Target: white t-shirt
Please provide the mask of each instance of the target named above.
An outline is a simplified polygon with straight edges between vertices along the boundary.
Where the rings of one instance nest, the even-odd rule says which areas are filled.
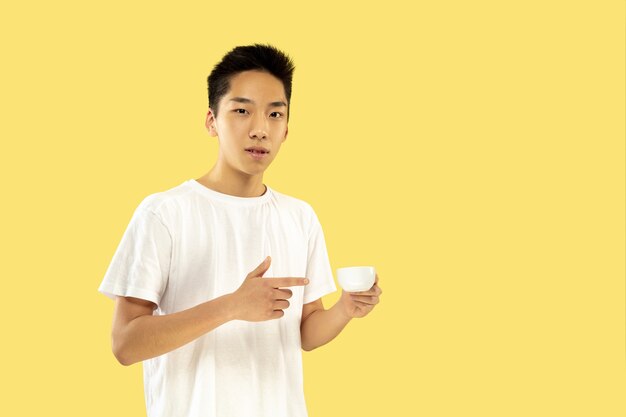
[[[247,198],[218,193],[191,179],[175,187],[146,197],[135,211],[98,290],[114,300],[116,295],[140,298],[157,303],[156,315],[175,313],[237,290],[247,275],[269,255],[273,259],[264,277],[308,277],[309,285],[290,287],[293,295],[283,317],[262,322],[230,321],[178,349],[143,362],[144,386],[148,417],[244,417],[306,417],[307,413],[303,389],[300,325],[303,304],[309,303],[336,290],[321,225],[312,207],[305,201],[273,191],[269,186],[263,196]]]

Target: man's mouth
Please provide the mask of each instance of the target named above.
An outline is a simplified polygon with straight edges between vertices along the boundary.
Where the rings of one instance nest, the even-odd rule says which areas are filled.
[[[256,147],[251,147],[253,148],[248,148],[244,150],[247,151],[247,152],[257,154],[264,154],[269,153],[269,150],[268,150],[264,148]]]

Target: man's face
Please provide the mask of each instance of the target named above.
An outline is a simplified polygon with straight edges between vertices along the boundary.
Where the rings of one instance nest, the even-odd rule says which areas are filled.
[[[220,99],[217,119],[210,109],[207,115],[206,126],[211,136],[218,136],[219,144],[219,157],[221,161],[234,169],[250,175],[262,174],[277,155],[281,145],[286,139],[288,130],[287,123],[287,102],[282,82],[271,74],[259,71],[246,71],[233,76],[230,81],[230,91]],[[263,148],[269,152],[262,154],[245,150],[253,147]]]

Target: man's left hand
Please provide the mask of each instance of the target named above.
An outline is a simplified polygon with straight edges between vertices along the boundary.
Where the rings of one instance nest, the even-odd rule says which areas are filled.
[[[358,292],[347,292],[342,290],[342,294],[339,303],[341,304],[342,310],[349,318],[360,318],[364,317],[371,312],[376,305],[380,302],[380,295],[382,294],[382,290],[378,285],[378,276],[376,273],[375,283],[369,290]]]

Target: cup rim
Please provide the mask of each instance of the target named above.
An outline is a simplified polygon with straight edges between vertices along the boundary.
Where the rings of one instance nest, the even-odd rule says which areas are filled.
[[[341,267],[337,268],[337,270],[341,270],[356,269],[371,268],[375,268],[372,266],[350,266],[348,267]]]

